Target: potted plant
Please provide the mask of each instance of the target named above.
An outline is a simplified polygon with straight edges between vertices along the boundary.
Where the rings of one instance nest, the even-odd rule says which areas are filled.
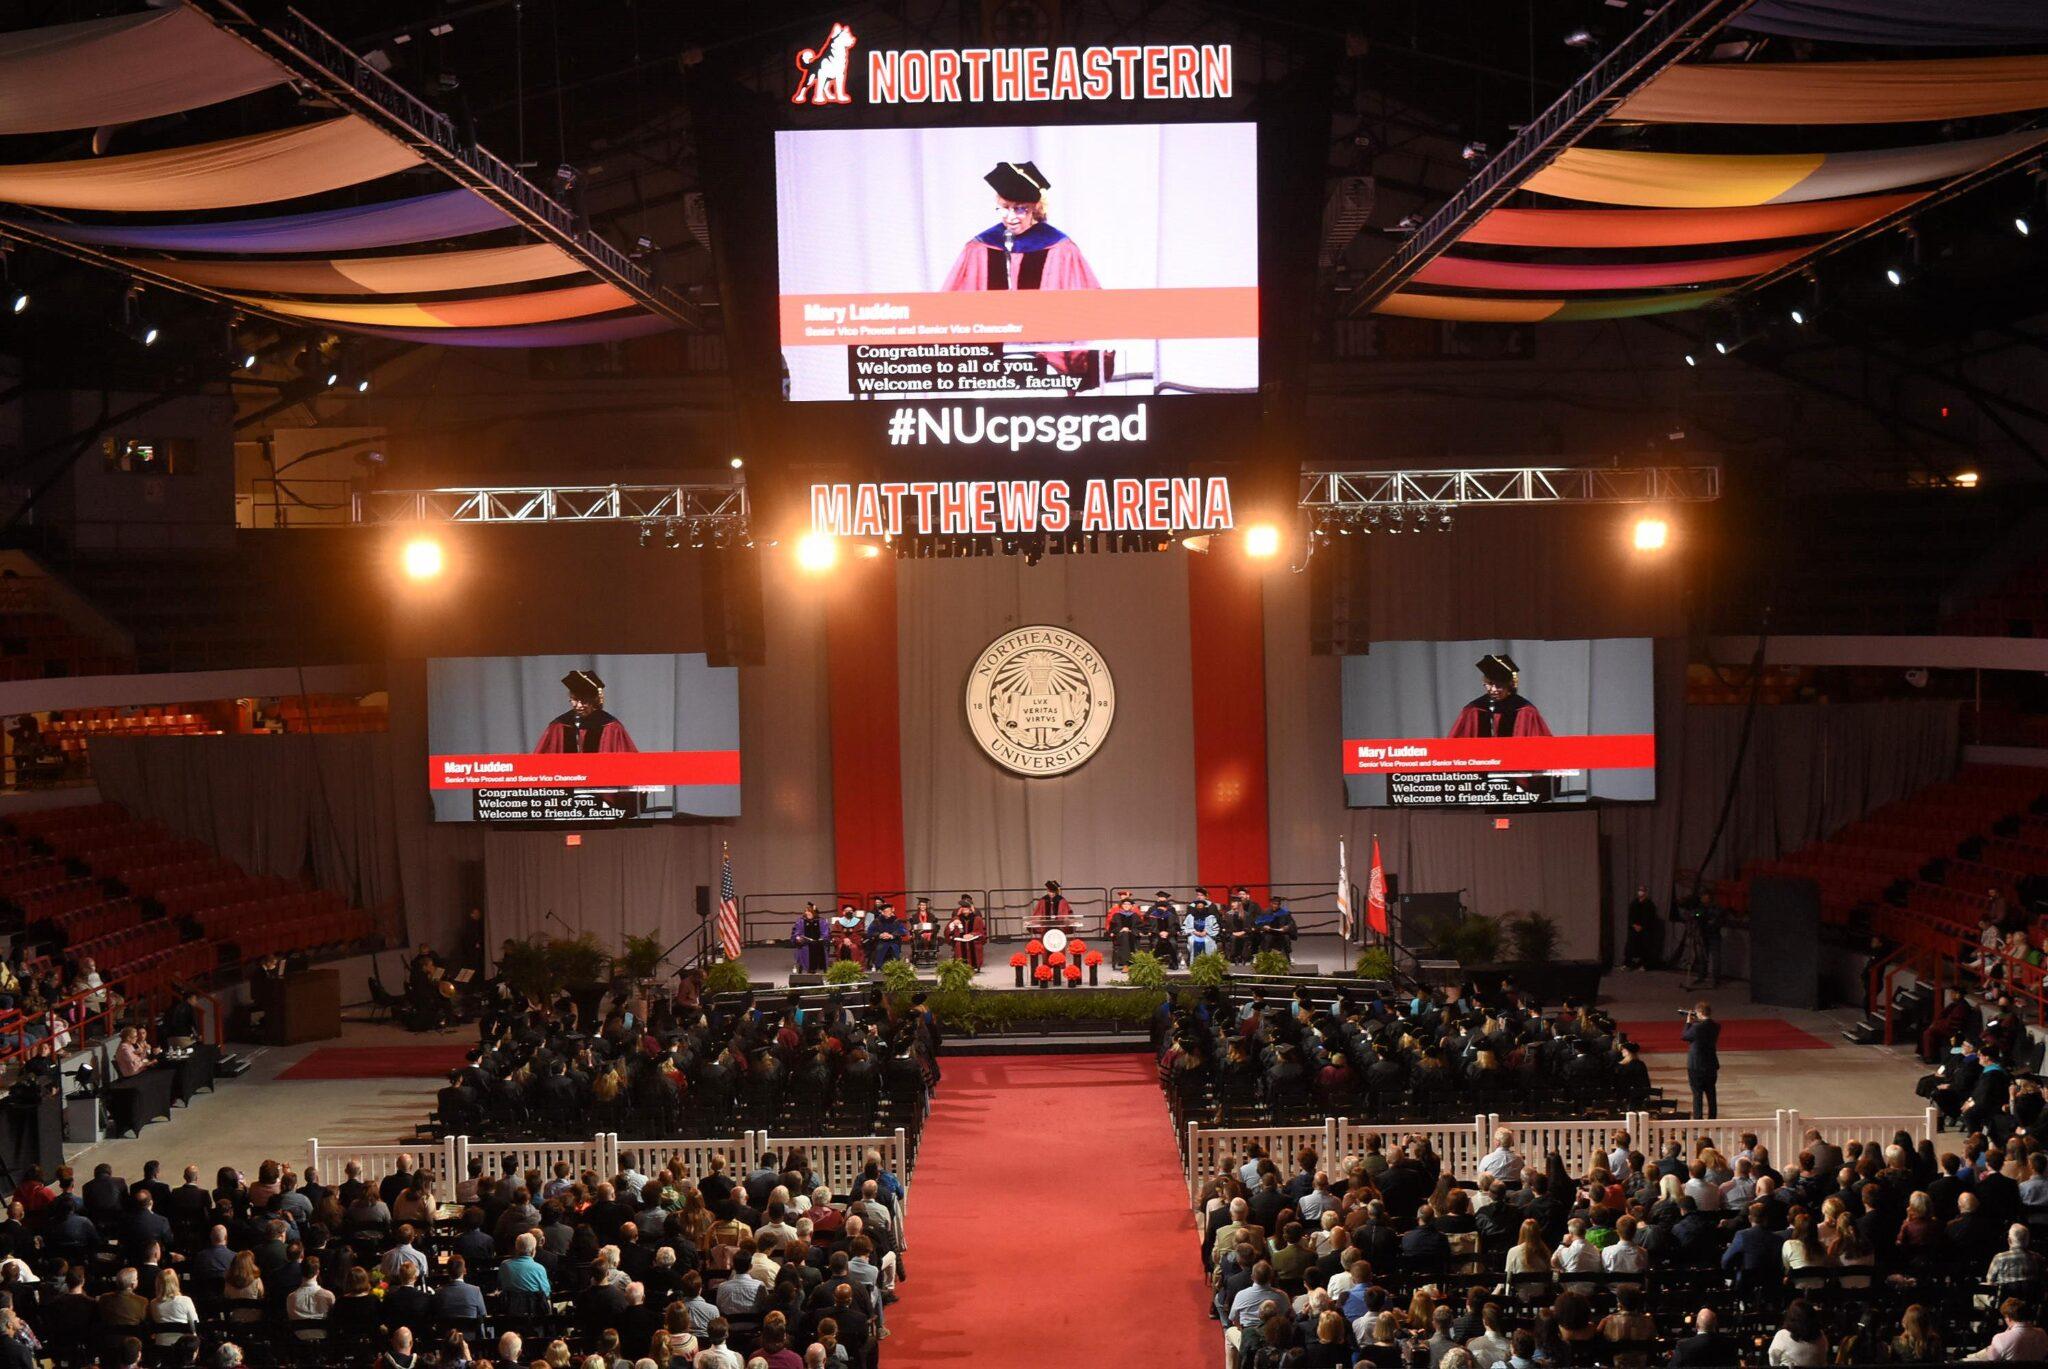
[[[653,978],[657,972],[665,947],[659,931],[642,935],[627,934],[623,939],[621,952],[614,960],[615,971],[635,981]]]
[[[750,988],[750,979],[744,963],[738,960],[720,960],[709,965],[704,971],[704,988],[707,993],[721,993],[744,992]]]
[[[965,993],[974,987],[975,973],[973,966],[965,960],[956,960],[941,961],[936,971],[938,991],[943,994]]]
[[[1253,973],[1260,975],[1285,975],[1291,973],[1291,959],[1286,951],[1274,949],[1256,952],[1252,961]]]
[[[853,960],[839,960],[830,965],[825,973],[824,979],[827,984],[844,985],[861,983],[867,981],[868,973],[864,966]]]
[[[891,994],[906,996],[916,991],[918,986],[918,977],[914,966],[904,959],[899,958],[885,962],[880,974],[885,988]]]
[[[1166,984],[1166,973],[1164,965],[1155,954],[1149,951],[1138,951],[1133,953],[1125,971],[1126,982],[1133,987],[1153,989],[1163,989]]]
[[[1362,950],[1355,963],[1354,972],[1358,977],[1371,980],[1392,982],[1394,967],[1392,953],[1386,947],[1374,946]]]
[[[1221,952],[1210,951],[1195,956],[1189,964],[1189,979],[1196,985],[1202,987],[1219,987],[1225,983],[1229,974],[1229,962]]]
[[[537,938],[509,941],[502,951],[498,967],[498,974],[514,992],[524,997],[545,998],[557,985],[545,942]]]

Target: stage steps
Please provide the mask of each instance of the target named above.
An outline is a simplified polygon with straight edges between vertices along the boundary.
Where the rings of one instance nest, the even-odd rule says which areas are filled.
[[[1086,1032],[976,1037],[953,1035],[945,1039],[941,1054],[941,1070],[949,1057],[964,1056],[1100,1053],[1107,1054],[1150,1053],[1150,1042],[1145,1032]]]

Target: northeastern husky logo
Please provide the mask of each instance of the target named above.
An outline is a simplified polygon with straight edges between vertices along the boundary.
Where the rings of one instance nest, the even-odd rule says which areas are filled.
[[[1050,626],[1029,626],[1005,634],[983,650],[969,673],[965,702],[970,730],[983,750],[1002,767],[1029,777],[1047,777],[1067,773],[1087,761],[1099,748],[1112,723],[1116,704],[1113,682],[1103,657],[1087,640],[1067,630]]]
[[[794,59],[800,78],[790,103],[822,105],[851,103],[847,82],[850,49],[858,42],[855,32],[843,23],[833,23],[822,48],[803,48]]]

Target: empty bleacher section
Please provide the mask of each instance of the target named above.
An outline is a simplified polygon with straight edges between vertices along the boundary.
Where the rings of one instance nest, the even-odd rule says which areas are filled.
[[[1781,857],[1746,864],[1740,879],[1721,886],[1722,899],[1738,912],[1746,911],[1748,880],[1761,875],[1811,878],[1819,887],[1823,923],[1872,930],[1898,940],[1894,929],[1905,919],[1957,927],[1973,935],[1995,885],[2017,892],[2018,879],[2033,872],[2024,839],[1997,836],[1999,827],[2022,833],[2026,815],[2048,796],[2048,769],[1968,764],[1953,777],[1877,809],[1826,838]]]
[[[0,836],[0,904],[7,911],[3,925],[48,952],[91,957],[107,983],[121,983],[129,999],[154,1000],[172,988],[275,952],[314,953],[339,950],[367,940],[377,929],[372,913],[349,908],[333,893],[309,890],[277,876],[252,876],[201,843],[177,837],[155,823],[135,819],[118,804],[105,803],[18,815]]]

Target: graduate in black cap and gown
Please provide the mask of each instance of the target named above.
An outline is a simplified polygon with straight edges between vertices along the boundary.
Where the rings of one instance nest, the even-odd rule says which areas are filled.
[[[1503,654],[1488,654],[1476,664],[1484,679],[1484,692],[1462,709],[1450,733],[1454,737],[1550,736],[1552,732],[1536,707],[1518,692],[1519,674],[1513,659]]]
[[[638,752],[636,746],[619,720],[604,709],[604,683],[593,671],[572,670],[561,679],[570,696],[570,708],[551,721],[534,749],[538,754],[613,752]]]

